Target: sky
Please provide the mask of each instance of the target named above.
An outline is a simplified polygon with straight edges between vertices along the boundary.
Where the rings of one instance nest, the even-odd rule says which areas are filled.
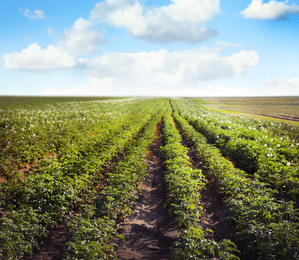
[[[88,1],[68,0],[59,1],[14,0],[0,0],[0,95],[73,96],[186,96],[190,97],[211,96],[299,96],[299,0],[280,1],[246,0],[239,1],[233,0],[117,0]]]

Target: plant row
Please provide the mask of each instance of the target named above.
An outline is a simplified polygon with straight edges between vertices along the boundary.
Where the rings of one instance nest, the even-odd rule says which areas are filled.
[[[99,190],[91,200],[90,208],[84,212],[82,216],[76,218],[71,222],[70,226],[72,230],[72,237],[71,242],[67,243],[66,250],[66,259],[113,259],[116,257],[114,253],[114,248],[111,244],[111,240],[118,237],[124,239],[116,233],[117,223],[126,216],[131,214],[133,204],[138,198],[141,191],[140,185],[143,181],[147,173],[147,165],[144,159],[155,137],[154,132],[156,126],[161,119],[165,109],[161,109],[148,123],[142,132],[141,137],[131,143],[126,149],[124,157],[115,166],[112,171],[107,174],[106,186]]]
[[[18,106],[0,111],[0,175],[7,177],[14,171],[36,164],[40,159],[56,157],[66,157],[74,151],[74,146],[80,146],[75,149],[80,150],[85,149],[81,146],[88,146],[92,151],[96,141],[108,138],[114,131],[116,126],[125,125],[132,115],[132,113],[136,108],[141,110],[144,105],[155,104],[155,100],[127,100],[112,100],[85,102],[59,102],[52,104],[40,104],[28,106]]]
[[[188,110],[189,106],[183,106],[179,105],[178,108],[182,116],[198,131],[207,137],[208,142],[216,145],[224,156],[229,158],[235,163],[237,167],[253,175],[255,179],[269,184],[271,188],[278,191],[278,197],[297,202],[299,201],[299,163],[298,165],[299,151],[297,145],[293,145],[289,140],[282,141],[281,138],[276,137],[267,132],[259,131],[252,129],[252,127],[244,122],[244,125],[235,125],[231,122],[227,125],[220,120],[223,114],[209,114],[209,119],[203,117],[205,110],[192,109],[192,113]],[[215,123],[217,119],[219,123]]]
[[[234,114],[226,113],[209,108],[205,107],[197,100],[190,100],[185,99],[189,104],[197,110],[202,112],[202,118],[203,118],[213,124],[221,124],[221,127],[226,128],[232,127],[236,129],[244,127],[244,125],[248,126],[248,130],[247,134],[253,138],[254,138],[254,133],[258,132],[266,134],[270,134],[272,136],[282,138],[285,142],[288,138],[292,143],[299,140],[299,128],[297,124],[289,121],[277,120],[272,119],[274,118],[255,118],[250,116],[246,116],[241,114]]]
[[[141,110],[129,119],[126,126],[120,125],[117,129],[118,134],[110,137],[110,139],[103,142],[100,137],[95,142],[101,143],[101,146],[91,149],[82,155],[82,143],[90,143],[87,136],[78,143],[74,145],[70,154],[59,158],[47,161],[39,170],[39,174],[32,174],[23,179],[19,179],[17,176],[1,184],[1,210],[4,214],[0,220],[0,258],[7,259],[13,259],[18,256],[31,254],[34,248],[37,248],[40,240],[47,235],[50,229],[73,212],[81,212],[88,209],[90,199],[94,197],[95,191],[94,186],[98,185],[98,181],[103,181],[102,171],[110,161],[120,154],[129,143],[136,138],[148,121],[159,109],[159,107],[154,109],[149,106],[145,106],[147,111]]]
[[[239,259],[234,253],[238,252],[234,243],[228,240],[223,240],[219,242],[206,238],[207,233],[212,232],[211,230],[204,230],[199,223],[203,208],[200,204],[200,192],[204,187],[207,181],[200,170],[192,169],[187,153],[189,149],[181,145],[182,138],[175,126],[171,114],[170,108],[163,118],[164,127],[163,128],[163,137],[165,144],[161,149],[165,158],[165,164],[167,169],[167,173],[165,177],[170,197],[167,202],[170,206],[180,229],[180,233],[177,240],[172,246],[172,255],[173,259],[208,259],[215,256],[225,259]]]
[[[225,194],[224,198],[227,202],[226,204],[229,210],[229,218],[235,222],[238,230],[235,240],[242,253],[242,259],[298,259],[299,255],[299,250],[298,213],[294,209],[291,203],[276,200],[274,192],[263,183],[257,180],[251,180],[248,175],[243,171],[235,168],[231,162],[224,158],[217,148],[208,144],[205,137],[199,133],[176,111],[174,114],[176,121],[182,129],[184,134],[196,150],[203,163],[205,172],[216,179],[218,187]]]

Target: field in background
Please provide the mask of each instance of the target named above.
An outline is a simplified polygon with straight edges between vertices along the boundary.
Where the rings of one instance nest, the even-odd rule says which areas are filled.
[[[112,99],[116,99],[114,98],[121,99],[118,97],[85,97],[77,96],[79,97],[53,96],[2,96],[0,94],[0,109],[14,108],[17,107],[25,105],[29,105],[48,104],[62,102],[73,102],[90,101],[101,100]]]
[[[276,117],[281,119],[285,119],[290,120],[290,118],[295,121],[299,121],[299,97],[218,97],[206,97],[202,98],[198,98],[202,103],[206,107],[222,110],[239,112],[249,114],[253,114],[265,116]]]

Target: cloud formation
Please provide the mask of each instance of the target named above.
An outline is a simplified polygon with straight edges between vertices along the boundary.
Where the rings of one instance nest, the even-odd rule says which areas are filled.
[[[93,28],[93,23],[90,21],[82,18],[78,18],[69,30],[65,30],[63,40],[59,42],[58,46],[62,49],[71,54],[76,55],[85,55],[95,53],[98,51],[99,46],[105,42],[103,32],[102,32],[95,28]]]
[[[245,10],[241,11],[241,15],[245,18],[256,19],[258,20],[275,19],[281,18],[287,15],[291,14],[295,14],[299,13],[299,6],[297,5],[287,5],[287,1],[283,2],[280,2],[272,0],[267,3],[263,3],[263,0],[252,0],[248,7]]]
[[[84,69],[84,73],[89,77],[101,79],[111,79],[114,85],[119,87],[154,87],[152,86],[168,87],[195,86],[202,82],[218,79],[238,77],[244,75],[249,69],[258,65],[260,61],[258,54],[254,51],[250,51],[242,50],[236,53],[226,57],[221,57],[220,53],[216,50],[205,47],[192,50],[170,52],[166,50],[134,53],[106,53],[99,58],[91,59],[79,59]]]
[[[47,46],[47,48],[42,49],[38,43],[31,44],[25,49],[19,52],[9,53],[3,56],[4,68],[8,70],[17,69],[36,71],[57,70],[75,68],[78,64],[76,56],[79,55],[86,55],[96,53],[100,45],[104,43],[104,37],[102,32],[94,28],[92,22],[79,17],[69,30],[65,30],[63,38],[58,43],[56,46],[52,45]],[[48,30],[48,34],[53,34],[54,30],[51,26]]]
[[[295,78],[288,79],[286,78],[277,79],[273,79],[269,78],[264,81],[265,86],[266,85],[268,93],[271,95],[274,93],[276,94],[274,95],[299,95],[299,77]]]
[[[37,10],[31,11],[28,9],[19,9],[19,10],[23,15],[29,19],[34,20],[38,20],[45,19],[45,15],[43,10]]]
[[[70,68],[74,68],[77,64],[76,59],[71,55],[56,47],[50,44],[46,49],[43,49],[36,43],[29,45],[27,49],[22,50],[21,52],[9,53],[3,56],[3,60],[5,63],[4,68],[8,70],[18,69],[39,71],[46,70],[53,70]]]
[[[206,22],[212,20],[214,16],[220,12],[220,7],[219,0],[172,0],[171,4],[160,7],[155,7],[147,8],[141,4],[138,0],[106,0],[106,1],[98,3],[91,13],[91,19],[99,20],[117,28],[126,28],[130,33],[134,37],[148,41],[153,42],[167,43],[177,41],[189,42],[194,43],[206,40],[217,35],[217,32],[203,25]]]

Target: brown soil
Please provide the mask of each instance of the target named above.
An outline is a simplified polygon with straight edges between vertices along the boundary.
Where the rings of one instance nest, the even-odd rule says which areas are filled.
[[[114,241],[117,249],[116,252],[118,259],[169,259],[170,247],[178,233],[176,228],[174,219],[171,213],[165,205],[166,199],[166,185],[164,179],[164,174],[165,170],[160,151],[160,146],[162,146],[160,126],[157,131],[159,136],[152,147],[147,158],[148,168],[149,174],[144,183],[144,192],[137,203],[135,209],[135,213],[130,216],[127,222],[122,223],[123,229],[119,232],[124,236],[125,240],[120,240]]]
[[[67,224],[65,223],[58,226],[52,230],[49,236],[43,243],[38,252],[34,253],[31,257],[26,257],[22,259],[29,260],[59,260],[63,258],[64,251],[63,249],[64,245],[68,240],[68,231]]]
[[[212,239],[218,241],[225,239],[232,239],[236,231],[236,226],[232,223],[227,221],[226,209],[225,202],[221,193],[218,188],[215,180],[209,176],[205,175],[208,181],[205,188],[201,192],[201,197],[200,202],[203,209],[203,213],[201,216],[201,220],[200,224],[203,229],[211,229],[214,233],[208,233],[207,238]],[[204,171],[202,163],[195,150],[194,147],[190,146],[182,134],[182,145],[187,147],[190,149],[188,155],[192,164],[194,169],[200,169]]]
[[[236,226],[231,221],[227,221],[227,216],[226,211],[227,209],[222,195],[219,191],[216,184],[214,179],[208,176],[208,183],[205,190],[202,191],[201,203],[204,209],[204,213],[202,217],[202,224],[204,228],[212,229],[213,233],[211,236],[215,241],[220,241],[224,239],[233,239],[236,232]]]

